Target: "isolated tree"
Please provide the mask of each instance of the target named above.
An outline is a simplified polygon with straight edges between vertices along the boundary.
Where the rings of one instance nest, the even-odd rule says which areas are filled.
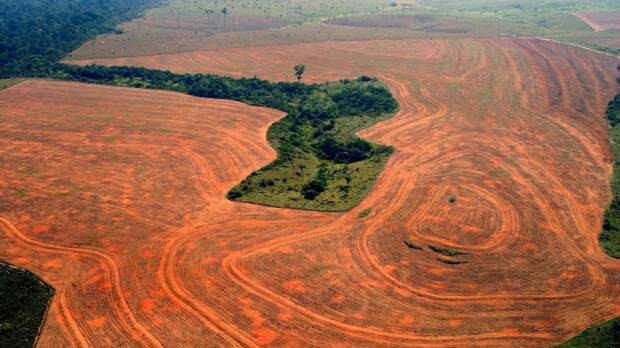
[[[302,64],[297,64],[294,68],[295,75],[298,80],[298,82],[301,82],[302,77],[305,71],[306,66]]]
[[[303,185],[304,179],[304,170],[306,167],[306,165],[302,164],[299,165],[300,171],[300,184]]]

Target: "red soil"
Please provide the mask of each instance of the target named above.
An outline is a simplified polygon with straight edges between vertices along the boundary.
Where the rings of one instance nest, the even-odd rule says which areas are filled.
[[[616,90],[615,59],[576,48],[537,40],[414,40],[309,44],[100,61],[107,64],[131,64],[185,71],[198,71],[283,79],[299,61],[308,65],[307,80],[322,81],[365,74],[380,77],[389,84],[401,104],[401,111],[393,118],[361,133],[364,137],[396,148],[373,192],[353,211],[342,214],[304,212],[228,202],[224,193],[248,173],[273,159],[274,153],[265,142],[265,129],[282,114],[236,103],[193,98],[171,93],[49,82],[29,82],[0,92],[1,191],[4,214],[1,257],[35,272],[58,289],[41,341],[42,345],[131,345],[172,346],[211,345],[252,346],[443,346],[544,347],[563,340],[595,322],[620,315],[620,262],[607,257],[599,248],[597,238],[603,212],[609,199],[610,155],[603,109]],[[451,265],[437,261],[437,253],[406,248],[403,240],[449,247],[467,252],[465,264]],[[358,219],[358,213],[372,207],[371,215]],[[49,228],[35,235],[32,229],[43,225]]]

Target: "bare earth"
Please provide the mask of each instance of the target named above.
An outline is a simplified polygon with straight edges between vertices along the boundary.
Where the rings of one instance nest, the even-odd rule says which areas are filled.
[[[610,156],[603,110],[616,89],[616,59],[572,47],[538,40],[407,40],[301,44],[102,60],[97,63],[142,65],[154,68],[285,79],[296,62],[308,64],[307,81],[322,81],[362,75],[378,76],[390,85],[402,108],[395,117],[361,133],[367,139],[396,147],[373,192],[356,208],[345,214],[307,212],[228,202],[224,193],[247,174],[272,160],[275,154],[264,138],[269,125],[284,115],[276,111],[164,92],[52,82],[29,81],[0,92],[0,207],[3,212],[0,257],[35,272],[58,289],[41,338],[41,346],[199,346],[442,346],[545,347],[568,338],[593,323],[620,315],[620,263],[601,252],[597,239],[603,213],[609,200]],[[444,246],[466,252],[464,264],[452,265],[438,261],[439,253],[406,248],[403,241]],[[372,208],[368,217],[358,218],[359,212]]]

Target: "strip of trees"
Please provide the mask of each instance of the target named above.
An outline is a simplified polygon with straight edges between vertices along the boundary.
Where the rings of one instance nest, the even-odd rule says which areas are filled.
[[[613,155],[613,174],[611,180],[611,187],[613,196],[609,206],[605,214],[601,233],[599,237],[601,245],[608,255],[620,259],[620,93],[609,103],[606,112],[606,116],[609,123],[609,139]],[[617,82],[620,83],[620,77]],[[617,68],[620,72],[620,67]]]

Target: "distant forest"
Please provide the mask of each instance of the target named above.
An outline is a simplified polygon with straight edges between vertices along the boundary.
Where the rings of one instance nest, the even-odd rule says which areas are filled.
[[[115,25],[140,15],[144,9],[157,5],[162,0],[1,0],[0,5],[0,78],[5,78],[21,76],[45,76],[51,67],[58,61],[85,42],[100,34],[113,31]]]

